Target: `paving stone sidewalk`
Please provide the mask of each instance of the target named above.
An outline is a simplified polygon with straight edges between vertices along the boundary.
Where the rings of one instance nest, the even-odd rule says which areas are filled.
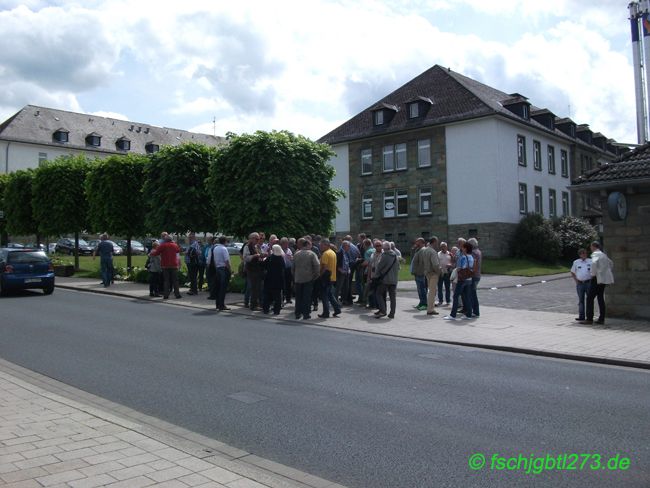
[[[613,318],[608,318],[605,325],[582,325],[576,322],[574,314],[540,311],[522,310],[482,306],[480,319],[447,321],[441,318],[449,312],[449,308],[441,307],[439,316],[429,316],[414,309],[418,299],[402,296],[398,293],[396,319],[376,319],[369,310],[356,306],[343,308],[343,312],[339,318],[319,319],[312,313],[313,320],[301,323],[401,337],[531,353],[650,368],[650,322]],[[104,288],[95,280],[75,278],[59,278],[56,286],[99,293],[108,293],[120,296],[157,302],[163,300],[149,298],[147,285],[125,282],[117,282],[109,288]],[[183,295],[182,299],[164,300],[168,304],[214,311],[215,303],[206,299],[206,292],[193,296]],[[229,313],[258,316],[262,318],[273,318],[258,312],[252,312],[242,306],[241,294],[227,294],[227,302],[232,309]],[[275,320],[294,320],[293,306],[289,304]],[[504,287],[509,283],[503,278],[498,280]]]
[[[345,487],[272,462],[111,403],[6,362],[0,359],[0,486],[7,488],[65,487],[88,488],[101,486],[132,488],[151,486],[170,488],[182,487],[225,488],[341,488]],[[135,417],[135,421],[115,413],[115,409]]]

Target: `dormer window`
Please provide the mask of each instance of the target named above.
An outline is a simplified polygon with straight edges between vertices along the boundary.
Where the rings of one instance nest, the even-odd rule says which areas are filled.
[[[419,102],[414,102],[409,104],[409,109],[408,107],[409,113],[409,118],[413,119],[419,117],[419,111],[420,113],[419,106]]]
[[[530,116],[529,115],[529,109],[528,105],[524,104],[522,106],[522,116],[523,118],[528,120]]]
[[[129,151],[130,149],[130,140],[124,137],[122,137],[116,141],[116,146],[117,150],[124,151]]]
[[[154,142],[150,142],[145,145],[145,150],[147,154],[151,154],[155,153],[159,151],[159,145],[152,143]]]
[[[502,106],[511,112],[526,120],[530,120],[530,104],[527,98],[517,93],[509,94],[509,98],[501,102]]]
[[[69,133],[68,131],[63,129],[59,129],[53,133],[53,141],[61,143],[65,143],[69,142]]]
[[[378,110],[373,113],[374,121],[374,125],[383,125],[384,123],[384,111],[382,110]]]
[[[86,144],[90,146],[99,147],[101,144],[101,137],[99,134],[95,133],[90,133],[92,134],[87,135],[85,141],[86,139]]]

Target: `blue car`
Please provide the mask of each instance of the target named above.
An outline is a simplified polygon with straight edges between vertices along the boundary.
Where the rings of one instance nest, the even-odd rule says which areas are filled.
[[[42,289],[46,295],[53,294],[55,283],[54,269],[51,261],[43,251],[37,249],[23,248],[2,248],[0,251],[0,295],[10,290],[35,289]]]

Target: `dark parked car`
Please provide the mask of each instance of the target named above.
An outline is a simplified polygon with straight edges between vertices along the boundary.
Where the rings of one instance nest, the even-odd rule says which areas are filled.
[[[144,245],[140,242],[136,240],[131,240],[131,255],[142,255],[147,253]],[[127,240],[118,240],[116,245],[120,246],[125,254],[127,253]]]
[[[62,238],[57,241],[55,248],[55,252],[70,255],[74,254],[75,243],[74,239],[66,238]],[[85,240],[79,239],[78,255],[93,255],[94,248],[88,244]]]
[[[23,248],[2,248],[0,251],[0,296],[9,290],[32,289],[42,289],[45,294],[51,294],[54,290],[55,283],[54,269],[51,261],[43,251],[37,249]]]
[[[115,256],[120,255],[122,255],[125,251],[118,245],[115,242],[108,240],[113,246],[113,253]],[[93,249],[93,253],[97,246],[101,241],[99,240],[91,240],[87,242]]]

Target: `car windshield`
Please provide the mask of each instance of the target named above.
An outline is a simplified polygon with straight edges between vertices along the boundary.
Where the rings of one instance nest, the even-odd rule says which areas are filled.
[[[87,246],[88,244],[85,240],[81,239],[79,239],[79,241],[78,241],[80,246]]]
[[[40,251],[29,251],[25,252],[12,252],[8,253],[8,263],[17,264],[31,264],[48,262],[49,259],[44,252]]]
[[[131,246],[134,247],[144,247],[143,244],[138,241],[132,240],[131,242]]]

